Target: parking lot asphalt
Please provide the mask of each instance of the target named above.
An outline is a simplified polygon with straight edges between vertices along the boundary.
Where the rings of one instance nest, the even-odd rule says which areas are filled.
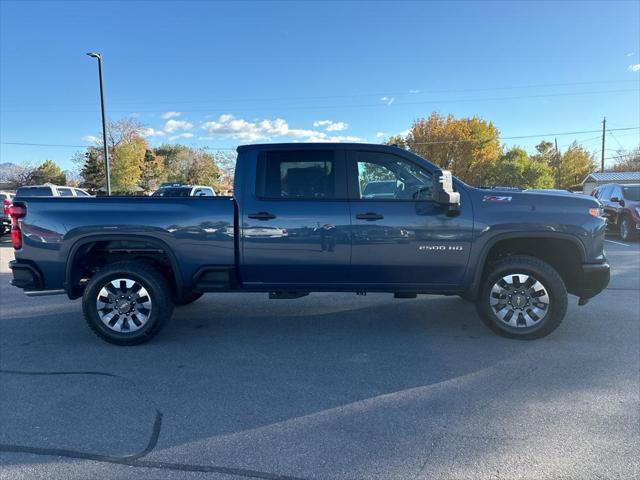
[[[495,337],[476,317],[474,306],[456,297],[421,296],[413,300],[393,299],[391,295],[315,294],[296,300],[268,300],[264,294],[209,294],[190,306],[177,308],[171,324],[150,344],[125,348],[106,344],[93,335],[82,319],[80,303],[61,296],[29,298],[8,284],[12,250],[6,241],[0,247],[0,479],[64,478],[209,479],[277,478],[328,479],[480,479],[639,478],[640,468],[640,243],[622,243],[614,236],[606,246],[613,273],[609,288],[582,308],[572,296],[567,317],[559,329],[544,339],[526,342]]]

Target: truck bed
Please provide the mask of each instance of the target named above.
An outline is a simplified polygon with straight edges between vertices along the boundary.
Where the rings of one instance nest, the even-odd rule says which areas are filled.
[[[116,242],[125,235],[130,239],[134,236],[142,241],[148,239],[167,246],[173,256],[172,260],[178,268],[183,288],[190,288],[195,274],[204,265],[231,269],[235,264],[235,248],[234,227],[236,215],[235,201],[229,197],[113,197],[22,197],[15,201],[27,206],[27,216],[22,220],[23,248],[16,252],[16,259],[26,258],[41,269],[45,282],[44,289],[63,289],[67,267],[67,259],[82,245],[95,240]]]

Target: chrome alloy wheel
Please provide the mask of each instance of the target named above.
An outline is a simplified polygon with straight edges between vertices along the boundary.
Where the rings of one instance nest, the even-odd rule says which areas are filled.
[[[146,289],[139,282],[126,278],[117,278],[106,284],[97,295],[96,306],[98,315],[101,321],[111,330],[124,333],[133,332],[143,327],[149,319],[152,308],[152,301]]]
[[[531,327],[537,324],[547,315],[550,305],[550,299],[546,289],[540,282],[531,275],[518,273],[505,275],[493,285],[490,295],[490,303],[492,311],[496,318],[512,327],[519,328]]]

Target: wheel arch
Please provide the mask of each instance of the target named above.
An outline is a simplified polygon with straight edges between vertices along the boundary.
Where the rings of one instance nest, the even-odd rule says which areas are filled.
[[[490,263],[492,258],[492,252],[494,252],[507,242],[512,242],[512,244],[519,241],[536,242],[538,244],[538,249],[542,249],[545,241],[558,242],[563,242],[564,245],[570,245],[575,253],[575,259],[580,263],[584,262],[586,257],[586,251],[584,245],[575,236],[560,232],[510,232],[495,235],[483,245],[478,256],[478,260],[475,268],[471,276],[471,283],[469,288],[465,292],[464,297],[474,301],[477,297],[481,287],[481,282]],[[553,267],[557,269],[555,265],[542,256],[536,254],[535,250],[525,248],[520,251],[516,249],[507,252],[507,254],[527,254],[548,262]],[[567,274],[559,271],[566,283]]]
[[[90,235],[82,238],[73,243],[66,258],[64,289],[71,300],[72,299],[79,298],[82,294],[83,287],[77,285],[74,276],[74,272],[77,258],[81,253],[82,249],[92,245],[122,241],[124,242],[128,241],[136,243],[144,243],[158,247],[167,258],[171,272],[170,280],[177,293],[182,291],[184,284],[178,262],[174,253],[167,243],[157,238],[145,235],[135,234],[102,234]],[[136,253],[133,248],[131,253]]]

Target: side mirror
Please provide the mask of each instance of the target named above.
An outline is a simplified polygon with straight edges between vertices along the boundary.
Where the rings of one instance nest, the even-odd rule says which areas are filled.
[[[453,188],[452,175],[450,171],[446,170],[436,170],[433,175],[433,185],[431,191],[431,200],[447,207],[447,215],[454,216],[458,214],[460,210],[460,196],[459,192],[455,192]]]
[[[616,196],[613,197],[611,197],[610,200],[612,203],[619,203],[620,199]]]

